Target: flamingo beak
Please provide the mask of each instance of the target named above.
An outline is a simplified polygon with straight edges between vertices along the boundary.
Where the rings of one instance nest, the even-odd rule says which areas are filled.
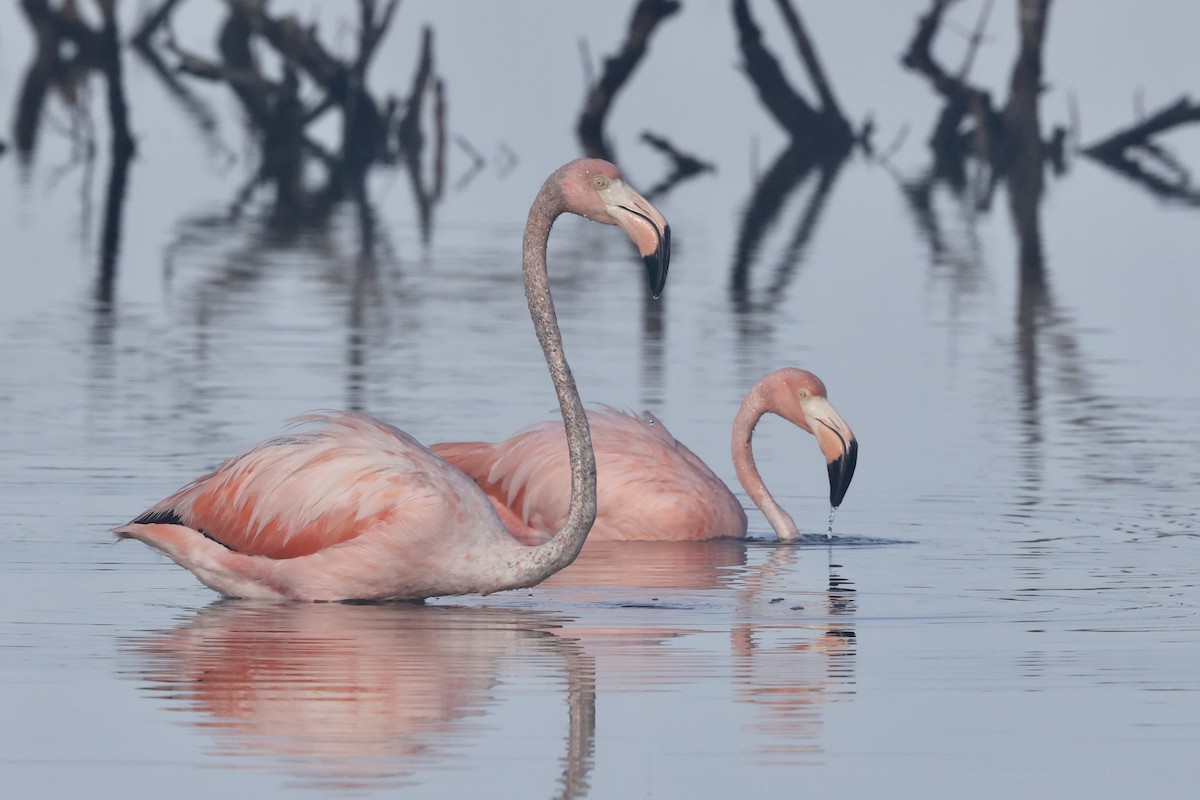
[[[858,444],[850,428],[824,397],[812,398],[805,412],[827,462],[831,504],[835,509],[840,505],[850,485],[856,467]]]
[[[670,227],[661,213],[642,196],[622,181],[613,181],[604,194],[604,199],[609,213],[635,244],[645,264],[652,296],[657,299],[661,294],[665,285],[670,257]]]

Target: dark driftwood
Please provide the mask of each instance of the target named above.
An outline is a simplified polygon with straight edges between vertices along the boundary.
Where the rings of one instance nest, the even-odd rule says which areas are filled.
[[[107,105],[112,133],[110,175],[106,195],[98,280],[96,291],[97,300],[106,305],[111,303],[116,273],[129,167],[135,148],[128,120],[128,108],[123,88],[120,40],[114,6],[116,0],[97,0],[102,12],[102,27],[98,34],[102,45],[100,52],[101,68],[105,76]]]
[[[797,13],[788,0],[776,0],[776,3],[796,46],[802,61],[820,99],[822,108],[832,117],[843,118],[839,105],[836,100],[831,85],[827,79],[815,49]]]
[[[1156,136],[1179,126],[1200,122],[1200,105],[1184,96],[1140,122],[1112,134],[1082,151],[1087,156],[1140,184],[1153,194],[1165,199],[1180,201],[1193,205],[1200,205],[1200,189],[1192,184],[1190,172],[1166,149],[1154,141]]]
[[[1200,122],[1200,105],[1183,96],[1170,105],[1136,124],[1110,135],[1104,139],[1084,149],[1084,153],[1099,159],[1119,157],[1128,149],[1134,147],[1145,146],[1157,135],[1177,126],[1196,122]]]
[[[928,11],[918,19],[916,30],[902,58],[903,65],[927,79],[932,87],[945,101],[928,143],[940,160],[958,161],[974,155],[999,173],[1005,173],[1013,164],[1027,160],[1039,162],[1053,154],[1052,148],[1041,140],[1038,106],[1042,80],[1042,55],[1051,0],[1018,0],[1018,17],[1021,45],[1010,76],[1008,98],[1003,108],[997,108],[989,91],[969,83],[967,74],[991,7],[986,5],[973,35],[963,67],[958,74],[952,74],[932,54],[933,43],[941,29],[946,10],[958,0],[932,0]]]
[[[999,123],[989,93],[968,83],[966,68],[956,76],[949,73],[932,55],[932,44],[941,27],[944,11],[957,0],[933,0],[929,11],[918,19],[917,29],[902,59],[904,66],[926,77],[936,92],[942,96],[944,105],[929,141],[932,148],[942,158],[962,158],[973,149],[976,153],[987,153],[991,133]],[[961,127],[967,119],[975,121],[974,131],[962,132]],[[979,40],[982,35],[981,29],[977,28],[972,40]]]
[[[34,57],[25,75],[18,99],[13,131],[15,148],[22,159],[31,159],[39,134],[43,110],[48,93],[54,87],[71,87],[83,79],[89,71],[101,69],[105,44],[101,34],[80,20],[71,7],[52,7],[49,0],[22,0],[21,8],[34,33],[37,43]]]
[[[167,24],[176,6],[183,0],[163,0],[158,7],[144,16],[140,25],[131,40],[136,47],[143,48],[150,48],[152,39],[157,31]]]
[[[343,112],[343,143],[334,161],[335,167],[355,178],[374,160],[387,158],[388,107],[382,110],[365,85],[364,77],[377,46],[394,14],[396,1],[389,2],[381,13],[373,0],[359,0],[359,49],[349,61],[331,54],[322,44],[315,29],[301,24],[294,16],[270,16],[264,4],[253,0],[227,0],[229,14],[218,36],[219,63],[186,51],[169,36],[166,44],[177,60],[178,69],[189,76],[225,83],[238,98],[256,130],[267,141],[299,137],[296,133],[334,108]],[[283,61],[283,76],[278,80],[267,77],[261,70],[254,54],[255,40],[266,43]],[[178,5],[169,1],[152,14],[139,33],[139,40],[149,48],[153,32],[169,24],[169,15]],[[305,77],[319,90],[319,101],[305,107],[300,99],[301,77]],[[306,142],[305,147],[312,154],[318,150]],[[290,135],[282,129],[293,129]]]
[[[584,150],[589,156],[613,160],[613,152],[604,135],[605,121],[616,95],[628,80],[643,57],[650,38],[659,23],[679,10],[681,4],[676,0],[639,0],[631,19],[627,37],[619,52],[606,60],[601,78],[590,86],[577,126],[577,133]]]
[[[208,104],[190,89],[180,78],[177,72],[168,66],[154,43],[155,36],[165,27],[174,8],[181,0],[166,0],[157,9],[147,14],[131,42],[134,50],[164,87],[171,98],[177,101],[186,114],[196,125],[212,150],[216,151],[224,149],[217,138],[217,117]]]
[[[1039,108],[1043,66],[1042,56],[1051,0],[1017,0],[1020,46],[1010,74],[1008,98],[1002,108],[997,108],[989,92],[968,82],[967,74],[990,9],[986,4],[972,38],[962,71],[953,75],[932,56],[932,46],[944,20],[945,12],[956,0],[931,0],[929,10],[918,19],[917,29],[902,60],[906,67],[924,76],[945,102],[929,141],[936,161],[923,182],[906,185],[906,195],[937,259],[941,247],[929,199],[937,182],[947,185],[955,196],[965,199],[978,210],[988,210],[996,188],[1002,180],[1007,182],[1007,200],[1018,242],[1020,287],[1023,294],[1031,296],[1041,293],[1046,282],[1040,224],[1040,208],[1047,160],[1061,170],[1065,132],[1057,128],[1048,143],[1041,138]]]
[[[399,0],[357,0],[358,24],[354,52],[346,56],[334,54],[322,41],[317,29],[288,14],[272,14],[263,0],[226,0],[227,15],[217,38],[218,59],[208,58],[186,50],[171,35],[171,16],[183,0],[163,0],[146,16],[135,39],[149,62],[163,62],[156,49],[163,46],[181,75],[224,84],[238,99],[262,152],[258,174],[243,196],[248,196],[255,184],[266,183],[274,187],[281,220],[296,224],[331,210],[340,199],[362,197],[365,177],[372,165],[402,161],[418,174],[424,137],[421,131],[422,109],[429,107],[424,95],[432,94],[434,143],[433,191],[427,191],[419,175],[413,181],[422,208],[439,199],[444,181],[445,88],[432,72],[432,32],[426,30],[417,78],[407,105],[392,95],[379,100],[366,85],[367,71],[395,15]],[[310,125],[330,113],[341,115],[341,137],[336,147],[325,147],[307,133]],[[325,168],[325,184],[313,190],[306,185],[305,164],[314,160]],[[269,50],[281,63],[275,73],[262,68],[256,54]],[[189,108],[191,96],[178,86],[171,91]],[[408,113],[397,124],[397,115],[403,107]]]
[[[444,187],[445,127],[444,89],[441,81],[433,77],[433,31],[428,25],[423,32],[421,53],[405,113],[397,127],[398,146],[408,171],[412,193],[417,203],[423,241],[428,241],[432,232],[432,210],[440,199]],[[431,189],[422,169],[422,156],[425,140],[421,129],[427,93],[433,95],[433,117],[436,142]]]
[[[746,72],[768,112],[788,132],[791,142],[759,180],[744,210],[735,249],[730,282],[730,297],[744,333],[753,333],[757,311],[771,311],[783,298],[804,259],[804,250],[814,234],[841,167],[857,143],[867,148],[867,132],[857,136],[843,113],[800,16],[788,0],[775,0],[816,96],[812,100],[790,85],[776,56],[768,50],[746,0],[733,0],[732,11]],[[808,199],[768,277],[755,289],[754,264],[760,260],[764,241],[780,221],[780,215],[788,207],[789,197],[811,179],[815,178]]]
[[[648,131],[644,131],[641,136],[642,141],[662,153],[671,161],[672,169],[668,176],[647,191],[644,195],[650,199],[664,195],[678,184],[690,178],[703,173],[715,171],[715,166],[679,150],[665,137],[658,136]]]
[[[426,26],[423,30],[421,50],[406,110],[397,127],[397,135],[400,148],[405,152],[415,157],[419,157],[424,145],[424,138],[421,128],[422,114],[426,94],[433,72],[432,28]]]
[[[843,157],[852,149],[856,138],[849,123],[842,113],[811,41],[798,14],[787,0],[776,0],[777,4],[811,82],[816,89],[817,102],[810,102],[788,82],[778,61],[763,43],[760,30],[746,0],[734,0],[732,9],[746,72],[765,107],[791,137],[793,147],[802,147],[835,159]]]
[[[22,88],[14,127],[18,151],[24,159],[31,159],[36,146],[45,99],[51,88],[72,89],[92,71],[100,73],[105,81],[105,104],[110,130],[109,179],[107,184],[98,258],[98,274],[94,293],[98,309],[105,310],[111,303],[115,282],[129,167],[135,151],[135,141],[129,125],[129,113],[123,85],[120,38],[115,11],[115,0],[94,0],[101,16],[101,26],[96,30],[82,20],[73,5],[64,3],[55,8],[46,0],[23,0],[22,9],[37,38],[37,49]]]

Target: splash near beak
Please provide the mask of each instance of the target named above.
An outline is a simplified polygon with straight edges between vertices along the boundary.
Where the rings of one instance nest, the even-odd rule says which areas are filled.
[[[670,228],[662,214],[642,196],[622,181],[613,181],[606,193],[605,200],[609,213],[635,244],[646,266],[649,284],[653,297],[657,299],[662,293],[667,278],[670,256]]]
[[[830,503],[835,509],[840,505],[851,483],[856,467],[858,445],[853,433],[845,422],[824,398],[819,398],[808,411],[808,417],[814,433],[827,462],[830,490]]]

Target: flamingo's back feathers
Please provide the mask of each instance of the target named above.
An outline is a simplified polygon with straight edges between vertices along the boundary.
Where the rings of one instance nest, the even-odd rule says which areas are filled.
[[[596,497],[591,480],[580,480],[569,523],[556,532],[560,538],[548,547],[525,548],[501,524],[488,497],[466,475],[400,431],[370,418],[348,415],[301,418],[319,425],[314,429],[271,439],[234,458],[117,530],[120,537],[139,538],[167,554],[220,592],[243,597],[282,596],[314,600],[361,599],[417,599],[534,586],[576,559],[596,514]],[[530,316],[547,363],[577,464],[590,464],[584,453],[589,445],[582,404],[570,374],[549,288],[546,252],[553,220],[566,212],[622,228],[644,256],[656,297],[662,287],[670,257],[670,229],[660,212],[623,181],[615,165],[599,159],[577,159],[558,169],[545,181],[531,206],[523,237],[522,269]],[[531,474],[516,482],[533,487]]]
[[[239,553],[293,559],[351,539],[379,524],[388,524],[406,505],[425,493],[437,495],[434,483],[440,476],[427,475],[428,453],[419,443],[400,430],[365,416],[347,414],[336,417],[313,415],[297,418],[295,423],[314,423],[317,427],[268,439],[171,495],[132,522],[140,524],[165,522],[185,525]]]
[[[648,412],[639,416],[608,407],[587,412],[597,465],[598,516],[589,538],[605,540],[642,539],[699,539],[745,535],[745,515],[736,499],[704,463],[674,437],[658,419]],[[546,540],[561,526],[569,507],[570,491],[568,454],[562,422],[548,421],[531,425],[502,443],[451,443],[435,445],[432,449],[468,475],[488,494],[511,533],[526,542]]]

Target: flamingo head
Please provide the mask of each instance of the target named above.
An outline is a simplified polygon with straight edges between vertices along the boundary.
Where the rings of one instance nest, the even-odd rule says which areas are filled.
[[[852,480],[856,465],[858,446],[853,432],[832,406],[827,397],[826,387],[818,377],[808,371],[786,367],[770,375],[769,401],[773,412],[814,435],[827,462],[831,505],[836,508],[840,505]]]
[[[646,266],[651,292],[656,299],[660,296],[666,281],[670,256],[670,228],[663,215],[640,194],[624,181],[618,168],[611,163],[600,159],[579,159],[568,164],[561,169],[560,184],[568,211],[598,222],[621,227],[635,244]]]

